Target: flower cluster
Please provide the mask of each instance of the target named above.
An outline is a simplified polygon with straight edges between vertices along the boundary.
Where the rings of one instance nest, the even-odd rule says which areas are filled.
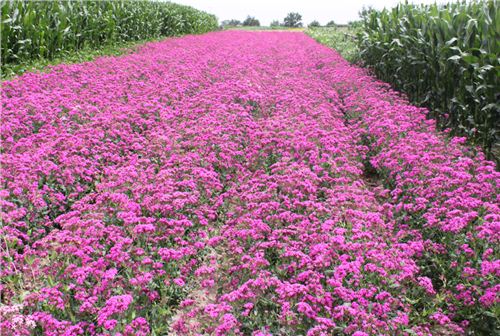
[[[32,331],[36,326],[36,322],[31,316],[27,316],[22,313],[22,305],[17,304],[15,305],[4,305],[0,306],[0,331],[4,334],[14,333],[19,336],[30,335]]]
[[[226,31],[149,43],[133,54],[99,59],[89,63],[55,66],[50,73],[25,75],[4,83],[1,162],[3,189],[0,193],[2,209],[2,293],[1,328],[16,324],[44,335],[141,335],[156,334],[327,335],[339,333],[351,335],[462,333],[475,326],[474,316],[491,316],[498,303],[500,264],[496,247],[499,240],[498,174],[490,162],[457,139],[447,140],[425,118],[424,111],[412,106],[373,77],[301,33]]]

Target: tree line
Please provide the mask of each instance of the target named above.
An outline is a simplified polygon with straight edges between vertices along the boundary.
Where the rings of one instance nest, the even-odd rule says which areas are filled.
[[[300,13],[294,12],[289,12],[285,17],[281,23],[279,20],[273,20],[270,25],[272,27],[283,27],[296,28],[303,27],[302,16]],[[260,21],[253,16],[248,15],[246,19],[242,21],[235,19],[221,21],[221,26],[254,26],[258,27],[261,26]],[[309,27],[321,27],[322,25],[316,19],[307,25]],[[331,20],[323,26],[332,27],[336,26],[335,21]]]

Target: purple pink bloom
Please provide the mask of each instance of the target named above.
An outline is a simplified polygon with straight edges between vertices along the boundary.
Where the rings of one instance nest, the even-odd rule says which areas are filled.
[[[49,73],[27,74],[2,84],[2,188],[0,195],[2,226],[0,328],[28,336],[35,328],[45,335],[138,335],[178,333],[257,335],[406,334],[429,335],[445,329],[459,334],[475,324],[466,317],[477,311],[491,312],[499,303],[500,175],[481,152],[464,144],[464,138],[449,138],[437,131],[423,109],[413,106],[363,69],[349,64],[334,51],[299,33],[226,31],[149,43],[131,55],[100,58],[93,62],[55,66]]]

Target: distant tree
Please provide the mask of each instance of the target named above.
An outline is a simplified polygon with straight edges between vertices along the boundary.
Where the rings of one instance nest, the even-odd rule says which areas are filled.
[[[326,24],[326,27],[336,27],[336,23],[332,20],[330,21]]]
[[[319,27],[321,26],[319,22],[316,20],[312,21],[311,23],[309,23],[308,27]]]
[[[302,27],[302,21],[301,23],[302,17],[299,13],[293,12],[290,13],[288,13],[286,17],[284,19],[284,26],[289,27]]]
[[[225,20],[221,22],[221,25],[224,26],[240,26],[242,24],[241,21],[234,19],[230,19],[232,20]]]
[[[243,22],[243,26],[260,26],[260,22],[255,17],[247,16],[247,17]]]
[[[229,21],[229,25],[236,26],[238,26],[242,24],[240,20],[232,19],[230,20]]]
[[[280,22],[277,20],[273,20],[270,25],[272,27],[278,27],[280,26]]]

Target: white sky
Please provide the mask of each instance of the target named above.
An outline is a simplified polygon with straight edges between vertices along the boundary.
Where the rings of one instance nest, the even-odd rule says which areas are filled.
[[[292,11],[299,12],[302,16],[302,21],[305,25],[314,20],[318,20],[321,24],[325,24],[332,19],[339,24],[358,19],[358,12],[365,6],[373,6],[374,8],[381,9],[385,7],[392,7],[402,1],[396,0],[285,0],[180,0],[172,0],[172,2],[189,5],[216,15],[220,22],[227,19],[236,19],[243,21],[247,15],[255,16],[260,21],[261,25],[269,25],[272,20],[278,20],[282,22],[287,13]],[[419,3],[449,2],[441,0],[411,0],[408,2]]]

